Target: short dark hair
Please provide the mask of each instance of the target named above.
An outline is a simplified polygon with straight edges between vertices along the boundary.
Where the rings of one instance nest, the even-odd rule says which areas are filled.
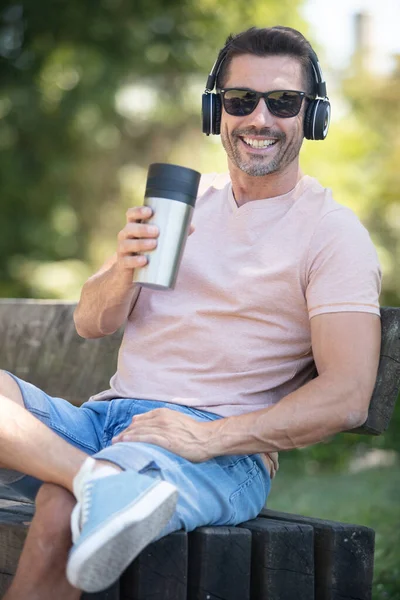
[[[313,52],[311,45],[301,33],[293,28],[280,26],[268,28],[260,28],[252,27],[243,32],[236,34],[231,34],[227,39],[224,48],[220,51],[220,55],[229,46],[225,58],[222,63],[217,78],[217,89],[223,89],[232,59],[236,56],[247,54],[251,54],[262,57],[276,55],[287,55],[295,57],[301,65],[304,77],[305,91],[310,94],[316,94],[316,80],[314,75],[310,58],[310,53]]]

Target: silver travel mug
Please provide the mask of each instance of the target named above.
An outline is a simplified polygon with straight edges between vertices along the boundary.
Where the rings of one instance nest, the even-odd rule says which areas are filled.
[[[145,223],[158,225],[159,235],[157,239],[157,248],[145,253],[148,263],[143,267],[135,269],[133,279],[135,283],[154,289],[173,289],[175,285],[179,268],[187,238],[200,180],[200,173],[191,169],[171,164],[153,163],[149,168],[145,194],[144,205],[151,207],[154,215]]]

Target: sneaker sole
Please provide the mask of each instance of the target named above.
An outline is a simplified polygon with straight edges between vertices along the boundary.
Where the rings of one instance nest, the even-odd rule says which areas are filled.
[[[126,568],[138,555],[162,530],[174,513],[178,497],[178,492],[172,484],[162,481],[156,485],[135,504],[114,518],[102,528],[84,541],[73,550],[69,558],[67,566],[67,578],[73,586],[86,592],[96,592],[104,590],[115,582]]]

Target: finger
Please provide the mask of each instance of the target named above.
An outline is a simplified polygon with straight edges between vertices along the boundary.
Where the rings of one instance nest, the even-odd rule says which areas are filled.
[[[118,240],[121,241],[127,239],[157,238],[159,234],[159,228],[155,225],[151,225],[131,222],[126,224],[124,228],[119,232],[118,236]]]
[[[188,235],[190,236],[195,230],[195,228],[193,224],[190,224],[189,231]]]
[[[126,218],[127,222],[138,221],[144,219],[148,219],[152,216],[153,212],[151,208],[146,206],[141,206],[139,207],[133,207],[129,208],[126,212]]]
[[[153,250],[157,247],[157,239],[128,239],[119,243],[118,248],[118,253],[121,255],[130,255],[134,253],[143,252],[147,252]]]
[[[148,260],[146,256],[142,254],[137,254],[135,255],[124,255],[120,256],[118,260],[118,264],[124,269],[131,270],[141,267],[145,266],[148,262]]]

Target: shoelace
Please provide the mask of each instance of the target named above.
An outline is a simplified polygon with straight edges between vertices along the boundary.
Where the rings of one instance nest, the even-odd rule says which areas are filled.
[[[71,514],[71,524],[72,540],[74,544],[77,542],[80,536],[82,529],[86,522],[88,518],[91,506],[91,499],[92,497],[91,492],[93,485],[92,481],[84,485],[83,494],[82,500],[76,504]]]
[[[77,502],[71,514],[71,524],[72,540],[74,544],[77,542],[80,536],[82,528],[88,519],[91,503],[91,490],[94,484],[90,481],[86,482],[93,471],[96,461],[90,457],[86,459],[78,473],[74,479],[73,486],[75,497],[77,498]]]

